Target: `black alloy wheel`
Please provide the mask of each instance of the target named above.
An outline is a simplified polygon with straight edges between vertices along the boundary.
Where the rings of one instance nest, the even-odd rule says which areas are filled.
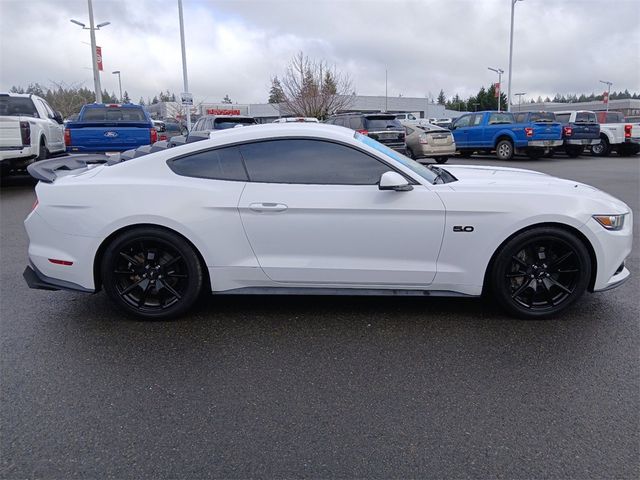
[[[104,254],[101,269],[104,288],[112,300],[125,311],[147,319],[163,319],[178,316],[190,308],[197,299],[202,288],[203,278],[202,267],[194,250],[183,238],[171,232],[156,228],[150,227],[127,231],[108,246]]]
[[[499,253],[494,264],[492,275],[492,289],[499,303],[509,312],[523,318],[535,319],[547,318],[560,312],[576,301],[586,290],[591,274],[591,260],[584,244],[570,232],[554,227],[540,227],[520,234],[509,241]]]

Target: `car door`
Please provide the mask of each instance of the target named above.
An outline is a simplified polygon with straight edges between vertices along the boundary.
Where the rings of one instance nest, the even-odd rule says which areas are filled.
[[[58,124],[50,116],[44,103],[40,98],[34,98],[34,102],[37,106],[38,113],[40,118],[39,124],[43,132],[46,137],[47,143],[47,147],[51,150],[56,150],[55,140],[55,136],[56,132],[53,124]],[[37,141],[37,138],[34,140]]]
[[[427,286],[434,279],[444,226],[444,207],[438,196],[425,186],[416,184],[412,191],[380,191],[377,184],[381,174],[394,169],[371,154],[349,146],[317,139],[283,139],[251,143],[240,146],[249,178],[239,202],[240,215],[249,241],[261,267],[267,276],[276,282],[304,285],[365,286]]]
[[[483,114],[475,114],[471,117],[467,131],[467,135],[466,140],[470,146],[488,146],[488,142],[484,141],[484,129],[482,126]]]
[[[52,107],[43,99],[43,103],[47,112],[48,117],[51,123],[50,138],[50,147],[49,147],[51,151],[57,151],[65,149],[64,140],[64,125],[60,123],[55,119],[56,115]]]
[[[463,115],[454,123],[452,127],[452,131],[457,148],[465,148],[468,144],[468,136],[470,128],[469,128],[472,115]]]

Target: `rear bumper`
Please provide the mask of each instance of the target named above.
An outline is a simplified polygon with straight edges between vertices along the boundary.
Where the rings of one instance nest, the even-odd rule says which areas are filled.
[[[30,264],[25,269],[23,273],[23,277],[29,287],[33,289],[50,290],[56,291],[59,290],[67,290],[76,291],[84,293],[94,293],[94,290],[88,289],[74,283],[48,277],[41,272],[32,264]]]
[[[453,156],[456,152],[456,148],[455,144],[450,145],[438,146],[425,144],[421,144],[420,151],[421,156]]]
[[[9,148],[0,150],[0,162],[5,163],[3,162],[27,161],[34,158],[38,155],[31,146],[20,148]]]
[[[137,148],[141,146],[148,145],[148,144],[131,145],[121,146],[100,146],[98,145],[94,147],[90,146],[69,146],[65,149],[67,153],[93,153],[118,152],[122,152],[128,150]]]
[[[530,147],[545,148],[561,146],[563,144],[563,140],[561,139],[559,140],[532,140],[527,142],[527,146]]]
[[[640,137],[632,137],[630,138],[626,138],[625,141],[626,144],[640,144]]]
[[[579,146],[586,146],[595,145],[600,143],[600,138],[595,138],[591,139],[568,139],[564,140],[564,144],[566,145]]]

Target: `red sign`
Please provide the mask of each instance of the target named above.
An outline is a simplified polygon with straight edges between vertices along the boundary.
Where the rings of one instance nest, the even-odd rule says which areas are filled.
[[[608,92],[606,91],[604,92],[603,93],[603,102],[604,104],[608,104],[609,96]]]
[[[207,108],[206,113],[210,115],[240,115],[241,113],[239,109],[208,109]]]
[[[500,96],[500,83],[498,82],[494,84],[495,90],[495,94],[494,92],[495,98],[499,98]]]
[[[102,55],[100,46],[96,46],[96,60],[98,68],[99,71],[103,71]]]

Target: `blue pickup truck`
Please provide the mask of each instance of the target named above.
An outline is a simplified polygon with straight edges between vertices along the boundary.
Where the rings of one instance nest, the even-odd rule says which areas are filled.
[[[533,159],[539,158],[554,148],[563,145],[562,132],[562,126],[559,122],[536,121],[517,123],[513,115],[508,112],[486,111],[462,115],[451,125],[457,149],[463,157],[469,157],[475,152],[489,153],[494,150],[499,160],[511,160],[515,153],[524,153]]]
[[[133,104],[100,104],[94,103],[83,106],[77,119],[66,124],[64,135],[67,152],[84,153],[119,152],[151,144],[157,141],[157,132],[149,116],[142,106]]]

